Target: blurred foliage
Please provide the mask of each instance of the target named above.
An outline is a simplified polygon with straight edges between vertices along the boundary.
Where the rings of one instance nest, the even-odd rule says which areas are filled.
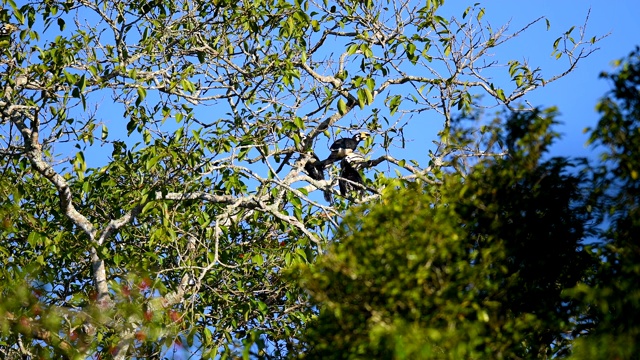
[[[307,358],[506,358],[547,358],[566,354],[571,347],[566,335],[573,330],[572,320],[578,308],[576,303],[562,297],[563,290],[576,286],[593,264],[593,259],[581,244],[587,231],[586,223],[591,217],[581,196],[587,184],[583,175],[574,175],[573,163],[561,158],[542,159],[555,136],[549,131],[556,114],[551,110],[544,112],[516,113],[506,121],[507,141],[512,151],[509,157],[480,163],[464,179],[459,175],[444,175],[441,186],[416,184],[400,191],[387,191],[380,204],[354,208],[342,224],[334,246],[318,263],[305,268],[302,283],[320,307],[320,315],[309,328]]]
[[[598,189],[593,190],[602,193],[601,209],[604,217],[604,229],[600,235],[601,241],[597,247],[597,257],[602,260],[597,271],[590,280],[570,293],[584,303],[586,315],[582,322],[584,336],[578,339],[575,346],[575,359],[637,359],[640,353],[640,291],[638,287],[640,280],[640,87],[640,48],[636,48],[627,58],[615,61],[616,71],[612,73],[602,73],[601,77],[611,81],[613,89],[603,97],[596,107],[601,116],[597,125],[591,132],[591,141],[597,148],[606,150],[602,153],[603,165],[597,169]]]

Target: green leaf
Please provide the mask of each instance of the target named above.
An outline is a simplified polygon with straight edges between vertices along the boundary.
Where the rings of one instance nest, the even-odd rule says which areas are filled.
[[[445,57],[449,57],[451,53],[451,44],[448,40],[444,48],[444,55]]]
[[[416,50],[416,46],[412,43],[408,43],[406,47],[407,53],[411,55],[413,55],[414,54]]]
[[[347,55],[351,55],[355,54],[358,49],[358,45],[356,44],[351,44],[347,49]]]
[[[140,102],[144,100],[146,96],[146,90],[144,87],[140,86],[138,87],[137,88],[137,94]]]
[[[189,93],[191,93],[195,92],[195,85],[190,81],[186,79],[182,79],[181,82],[181,83],[183,90]]]
[[[148,145],[151,141],[152,138],[151,133],[148,129],[145,129],[142,134],[143,135],[143,139],[144,143]]]
[[[85,170],[86,168],[86,164],[84,154],[82,151],[78,151],[80,152],[77,152],[73,163],[74,167],[76,170],[81,172]]]
[[[160,160],[162,160],[163,157],[159,155],[160,156],[155,156],[150,159],[147,162],[146,160],[145,166],[146,170],[150,170],[154,168]]]
[[[513,77],[515,73],[518,69],[519,64],[520,65],[518,61],[509,61],[509,73],[511,77]]]
[[[341,97],[338,101],[337,105],[340,115],[342,115],[346,114],[347,110],[347,108],[346,104],[342,98]]]
[[[366,98],[366,94],[364,93],[364,89],[360,88],[362,89],[358,89],[357,94],[359,107],[362,109],[364,109],[364,107],[367,103]]]
[[[33,231],[31,232],[30,232],[27,238],[27,241],[31,247],[35,247],[34,248],[42,243],[43,236],[39,232]]]
[[[212,341],[212,333],[210,329],[206,327],[205,327],[203,331],[204,335],[204,344],[207,345],[211,343]]]
[[[252,261],[255,265],[260,266],[263,264],[264,260],[262,254],[257,254],[252,257]]]
[[[364,92],[366,100],[366,104],[370,105],[371,104],[373,103],[373,95],[371,91],[367,88],[364,88],[362,89]]]
[[[320,31],[320,23],[316,20],[312,20],[311,23],[312,28],[314,32],[316,32]]]
[[[80,90],[80,91],[84,91],[86,87],[86,81],[85,74],[83,74],[80,78],[76,85]]]
[[[567,35],[571,34],[571,33],[575,28],[575,26],[573,26],[564,34]]]
[[[285,264],[287,267],[291,266],[292,262],[292,258],[291,253],[287,252],[285,255]]]
[[[107,126],[103,124],[102,127],[101,136],[101,140],[103,141],[107,140],[108,136],[108,130]]]
[[[370,77],[366,79],[365,83],[368,89],[372,92],[375,90],[375,79],[374,79],[371,77]]]
[[[386,99],[387,105],[390,111],[390,115],[394,115],[395,113],[398,109],[402,101],[402,99],[400,95],[396,95],[394,96]]]

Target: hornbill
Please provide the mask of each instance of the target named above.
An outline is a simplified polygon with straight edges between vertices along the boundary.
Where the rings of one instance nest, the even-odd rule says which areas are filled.
[[[331,145],[330,149],[331,153],[329,157],[321,162],[323,167],[329,164],[337,161],[344,158],[349,154],[356,150],[360,141],[369,137],[369,134],[365,132],[361,132],[356,134],[351,138],[342,138],[337,140]]]
[[[363,166],[366,161],[362,155],[356,152],[352,152],[344,157],[341,162],[341,167],[339,183],[340,194],[344,197],[351,191],[359,191],[363,188],[356,184],[364,185],[363,179],[359,171]]]
[[[319,181],[325,179],[324,174],[324,167],[322,163],[318,157],[315,153],[311,153],[311,158],[305,163],[304,168],[309,177],[315,180]],[[331,192],[325,189],[324,194],[324,198],[327,202],[331,202],[332,200]]]
[[[0,49],[4,49],[10,47],[11,43],[12,43],[11,36],[15,31],[19,30],[19,27],[17,25],[9,23],[5,23],[0,26]]]

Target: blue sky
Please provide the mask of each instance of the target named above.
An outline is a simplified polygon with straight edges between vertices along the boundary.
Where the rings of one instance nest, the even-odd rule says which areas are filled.
[[[518,36],[493,49],[490,59],[506,65],[509,60],[525,61],[533,68],[540,67],[543,78],[547,79],[566,70],[568,66],[568,60],[565,56],[557,60],[552,54],[554,41],[575,25],[572,36],[577,39],[583,27],[585,42],[593,37],[603,38],[592,47],[599,49],[581,61],[570,74],[531,92],[519,100],[526,101],[534,106],[544,108],[556,106],[561,116],[555,119],[561,122],[554,130],[562,133],[562,138],[552,147],[550,155],[595,158],[599,152],[585,145],[589,135],[584,132],[585,128],[596,126],[599,116],[594,109],[598,101],[611,87],[611,83],[599,78],[601,71],[611,71],[613,61],[624,57],[640,44],[640,3],[635,0],[595,2],[573,0],[543,1],[518,1],[497,0],[493,1],[480,1],[478,7],[486,9],[482,23],[489,23],[494,30],[508,23],[507,35],[516,32],[542,16],[550,23],[549,29],[544,19],[536,23]],[[428,111],[413,119],[405,130],[406,148],[391,154],[407,160],[416,159],[424,166],[426,149],[436,149],[431,140],[437,140],[437,132],[443,129],[441,116],[434,111]],[[474,5],[474,1],[461,1],[447,0],[437,13],[447,19],[454,17],[460,20],[465,9]],[[498,67],[494,80],[497,86],[507,88],[513,87],[504,75],[508,69]],[[328,140],[321,138],[316,144],[315,150],[322,157],[328,153],[324,148]],[[381,139],[377,137],[371,155],[373,159],[384,152],[380,145]],[[368,114],[367,110],[346,116],[343,122],[364,117]],[[485,111],[485,119],[491,119],[493,114],[500,107],[493,107]],[[393,168],[382,164],[376,169],[393,173]]]
[[[582,60],[576,69],[566,77],[530,93],[526,98],[531,104],[542,107],[557,106],[561,114],[559,119],[564,124],[557,129],[563,134],[563,140],[555,145],[552,155],[591,156],[594,152],[585,146],[587,136],[582,129],[596,124],[598,116],[594,109],[598,99],[611,87],[608,82],[597,77],[601,71],[609,71],[613,60],[625,57],[640,41],[640,5],[637,0],[611,1],[588,1],[568,0],[527,2],[523,1],[494,0],[479,2],[486,10],[483,21],[489,22],[495,29],[510,21],[509,32],[513,32],[542,16],[549,20],[551,28],[547,30],[545,20],[537,23],[521,35],[496,49],[496,56],[504,63],[511,59],[528,61],[533,67],[540,67],[545,78],[566,68],[566,59],[555,60],[551,54],[553,42],[572,26],[581,27],[589,13],[586,31],[586,38],[608,36],[595,45],[599,50]],[[406,150],[396,154],[406,159],[417,159],[424,163],[424,145],[419,143],[426,137],[429,141],[437,139],[432,127],[440,131],[442,123],[435,114],[428,113],[420,124],[415,120],[417,131],[407,135],[409,142]],[[438,13],[446,17],[453,16],[460,18],[465,8],[474,5],[472,1],[447,0]],[[110,128],[110,139],[126,137],[123,120],[112,116],[121,114],[120,110],[105,119]],[[111,146],[99,147],[94,148],[101,156],[92,156],[88,167],[103,166],[103,156],[111,152]],[[321,139],[316,145],[316,150],[321,157],[327,156],[328,139]],[[378,156],[383,153],[377,143],[372,156]],[[66,147],[62,146],[56,150],[64,152]],[[503,81],[498,80],[499,86],[506,86]],[[353,114],[357,118],[367,114]],[[140,140],[129,139],[129,143]],[[202,111],[211,111],[209,107]],[[352,121],[352,116],[345,121]]]
[[[590,8],[590,15],[586,30],[587,37],[609,35],[596,45],[600,49],[581,62],[576,70],[563,79],[535,91],[527,98],[535,106],[557,106],[561,114],[560,120],[564,123],[558,130],[563,134],[562,141],[557,143],[552,150],[555,155],[592,156],[594,151],[584,146],[588,135],[582,133],[585,127],[594,126],[599,118],[595,110],[596,103],[611,87],[607,81],[598,78],[599,72],[612,70],[612,61],[624,57],[640,43],[640,2],[632,0],[592,1],[564,0],[552,1],[514,1],[499,0],[481,2],[481,6],[486,9],[485,19],[496,26],[511,21],[510,29],[516,30],[542,15],[550,21],[551,26],[548,32],[544,22],[538,24],[508,45],[508,52],[515,58],[529,58],[532,64],[540,65],[545,75],[560,65],[565,65],[566,61],[553,59],[551,55],[551,45],[559,35],[574,25],[582,27]],[[445,2],[445,9],[463,7],[456,1]]]

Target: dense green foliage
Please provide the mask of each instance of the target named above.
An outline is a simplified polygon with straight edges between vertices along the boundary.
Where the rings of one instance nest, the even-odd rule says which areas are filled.
[[[539,160],[553,137],[548,133],[554,113],[515,115],[506,124],[506,128],[525,128],[522,138],[507,136],[512,156],[480,163],[464,178],[455,174],[443,176],[441,186],[415,185],[383,197],[383,204],[359,207],[346,218],[338,237],[339,244],[313,268],[311,279],[305,285],[323,307],[316,326],[311,327],[314,341],[320,341],[312,348],[310,358],[327,358],[334,354],[350,354],[355,358],[522,358],[545,357],[566,352],[568,347],[564,334],[571,331],[576,304],[562,299],[562,290],[576,286],[590,266],[591,258],[580,245],[585,235],[585,222],[589,216],[581,197],[585,180],[570,174],[570,164],[562,159]]]

